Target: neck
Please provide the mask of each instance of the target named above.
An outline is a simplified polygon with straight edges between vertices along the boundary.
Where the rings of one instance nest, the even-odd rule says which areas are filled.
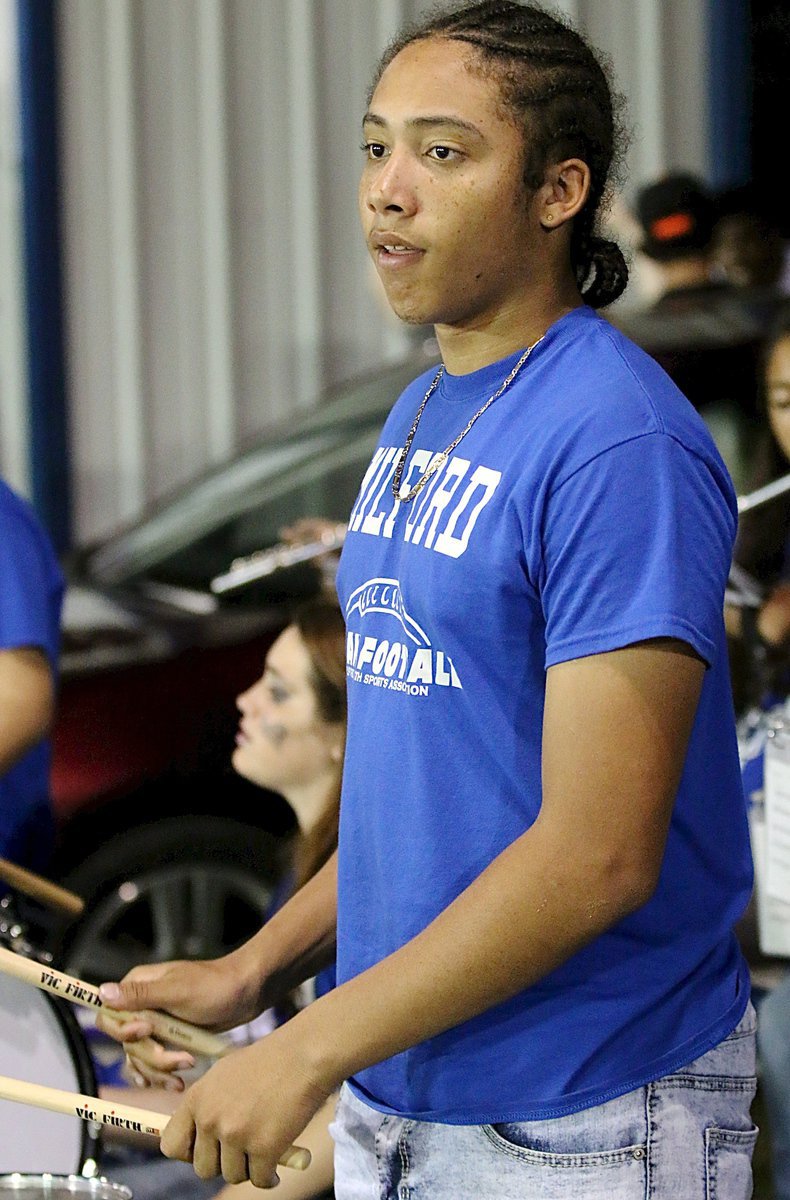
[[[334,773],[320,777],[304,787],[292,788],[282,793],[294,812],[299,830],[302,835],[310,834],[323,815],[332,792],[337,783]]]
[[[534,291],[522,302],[489,318],[480,319],[474,324],[445,325],[436,324],[435,331],[443,362],[450,373],[461,375],[480,369],[536,342],[558,320],[583,303],[576,286],[574,281],[560,293],[556,290],[549,296],[536,295]]]

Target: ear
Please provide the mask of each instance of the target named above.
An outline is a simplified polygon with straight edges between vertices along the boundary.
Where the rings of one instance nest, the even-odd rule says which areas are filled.
[[[338,763],[342,762],[344,754],[344,746],[341,744],[334,744],[330,750],[330,757],[331,761]]]
[[[590,190],[590,169],[582,159],[574,158],[552,165],[547,169],[544,182],[538,193],[538,214],[541,225],[548,230],[559,227],[574,218],[586,203]]]

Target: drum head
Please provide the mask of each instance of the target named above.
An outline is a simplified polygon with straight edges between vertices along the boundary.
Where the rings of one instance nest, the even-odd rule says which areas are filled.
[[[81,1030],[67,1002],[55,1000],[39,990],[10,976],[0,976],[0,1075],[68,1091],[95,1096],[97,1091],[94,1071]],[[0,1100],[0,1175],[9,1173],[69,1175],[90,1172],[90,1162],[98,1153],[98,1129],[77,1117],[50,1111],[15,1102]]]

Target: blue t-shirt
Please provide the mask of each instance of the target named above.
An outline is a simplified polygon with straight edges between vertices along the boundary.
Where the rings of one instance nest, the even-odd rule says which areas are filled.
[[[57,558],[47,535],[30,505],[0,480],[0,650],[37,647],[45,653],[56,677],[60,642],[60,621],[64,582]],[[51,743],[46,739],[32,749],[0,778],[0,856],[31,869],[44,869],[52,849],[54,825],[50,797]]]
[[[411,940],[536,819],[541,805],[541,744],[546,668],[662,635],[687,641],[708,664],[656,891],[652,899],[533,986],[476,1018],[359,1073],[350,1083],[361,1098],[381,1110],[446,1123],[482,1123],[558,1116],[605,1101],[695,1059],[734,1029],[748,1001],[748,971],[732,929],[751,895],[752,869],[723,625],[723,601],[737,519],[733,485],[703,422],[658,364],[590,309],[582,306],[551,326],[513,385],[479,419],[429,485],[409,504],[395,503],[390,489],[394,465],[433,372],[413,382],[395,404],[353,510],[337,579],[348,628],[349,726],[341,811],[337,969],[341,984]],[[443,377],[419,424],[401,486],[408,487],[498,387],[518,355],[468,375]]]

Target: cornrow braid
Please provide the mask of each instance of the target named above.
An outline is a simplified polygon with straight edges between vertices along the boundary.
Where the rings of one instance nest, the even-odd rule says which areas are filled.
[[[384,51],[370,91],[370,98],[385,68],[408,44],[436,36],[465,42],[477,50],[482,65],[498,82],[503,106],[525,131],[525,182],[534,192],[543,182],[548,165],[573,157],[581,158],[590,168],[591,186],[587,202],[574,221],[571,239],[571,263],[583,300],[595,309],[616,301],[627,285],[628,271],[624,255],[616,243],[601,237],[597,227],[610,196],[613,172],[625,149],[626,134],[616,115],[623,102],[610,85],[606,66],[574,28],[558,17],[541,8],[511,0],[481,0],[448,10],[440,8],[406,29]]]

